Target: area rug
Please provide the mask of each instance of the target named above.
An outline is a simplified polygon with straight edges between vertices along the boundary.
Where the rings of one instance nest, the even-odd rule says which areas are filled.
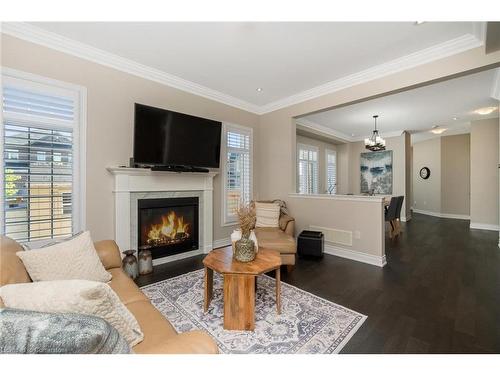
[[[223,329],[223,281],[221,276],[214,272],[214,295],[207,313],[203,312],[204,269],[202,269],[140,288],[150,299],[153,304],[172,324],[179,333],[198,329],[206,331],[213,337],[222,353],[268,353],[272,354],[303,353],[338,353],[368,317],[359,313],[316,296],[298,288],[282,282],[281,297],[282,311],[279,316],[276,311],[275,298],[275,279],[265,275],[259,276],[257,281],[255,327],[255,331],[231,331]]]

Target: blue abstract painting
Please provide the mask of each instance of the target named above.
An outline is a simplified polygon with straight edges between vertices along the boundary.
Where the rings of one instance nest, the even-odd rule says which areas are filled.
[[[360,171],[361,175],[360,179],[361,189],[361,193],[378,194],[392,194],[392,182],[393,162],[392,151],[378,151],[376,152],[368,152],[360,154]]]

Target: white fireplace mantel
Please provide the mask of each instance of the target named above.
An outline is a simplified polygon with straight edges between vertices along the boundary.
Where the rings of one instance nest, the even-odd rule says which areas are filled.
[[[202,193],[200,216],[200,228],[203,232],[199,249],[191,252],[156,260],[155,264],[203,253],[207,253],[212,250],[213,240],[213,178],[218,174],[214,172],[203,173],[155,171],[143,168],[110,167],[106,169],[114,176],[115,216],[115,240],[121,249],[130,249],[135,244],[131,244],[131,229],[134,223],[131,222],[131,210],[137,210],[137,207],[131,207],[131,194],[146,192],[176,192],[197,191]]]

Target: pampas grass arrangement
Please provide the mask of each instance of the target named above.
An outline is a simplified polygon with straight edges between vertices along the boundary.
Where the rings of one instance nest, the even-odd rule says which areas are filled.
[[[245,204],[244,202],[240,202],[237,211],[238,220],[242,233],[242,237],[247,238],[250,236],[251,230],[255,227],[256,216],[254,206],[251,204]]]

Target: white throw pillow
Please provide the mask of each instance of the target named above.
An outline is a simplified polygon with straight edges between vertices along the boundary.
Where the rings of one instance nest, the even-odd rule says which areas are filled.
[[[22,261],[28,273],[33,281],[43,281],[77,279],[104,282],[111,280],[111,274],[106,271],[95,249],[89,232],[88,231],[70,240],[59,243],[52,246],[36,249],[17,252],[16,254]]]
[[[255,202],[256,216],[256,222],[255,227],[279,227],[280,205],[273,203],[265,203]]]
[[[128,310],[110,286],[104,283],[85,280],[59,280],[55,281],[45,281],[29,283],[9,284],[0,288],[0,296],[7,307],[43,312],[60,313],[77,313],[101,317],[116,329],[132,347],[143,340],[143,334],[136,319]]]

